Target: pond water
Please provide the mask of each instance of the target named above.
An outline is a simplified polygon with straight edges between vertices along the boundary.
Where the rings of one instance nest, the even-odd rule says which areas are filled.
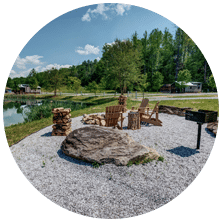
[[[4,101],[3,108],[3,114],[4,126],[6,127],[14,124],[23,123],[26,116],[25,113],[26,110],[29,110],[29,106],[32,105],[36,104],[37,105],[42,104],[37,101],[32,101],[26,100],[28,101]]]
[[[4,126],[6,127],[11,125],[25,122],[25,117],[26,119],[28,118],[30,122],[36,119],[39,119],[38,114],[42,112],[44,116],[45,114],[45,118],[49,117],[52,113],[52,108],[55,107],[62,107],[66,108],[67,107],[71,108],[72,112],[74,110],[85,108],[87,106],[92,105],[90,104],[78,102],[64,101],[50,101],[44,100],[40,101],[36,100],[20,100],[22,101],[5,100],[4,103],[3,108],[3,112]],[[26,116],[27,112],[31,113],[31,115]],[[33,117],[32,112],[34,112],[34,116]],[[39,108],[41,109],[36,109]]]

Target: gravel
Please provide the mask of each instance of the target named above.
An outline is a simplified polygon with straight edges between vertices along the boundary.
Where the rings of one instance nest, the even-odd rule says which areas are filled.
[[[176,197],[186,189],[201,171],[209,156],[215,141],[215,135],[206,130],[206,123],[202,127],[201,142],[200,149],[196,151],[197,134],[198,126],[196,122],[188,121],[183,117],[160,113],[160,119],[163,123],[162,127],[155,126],[146,124],[142,126],[140,130],[127,130],[127,117],[124,122],[124,130],[136,141],[146,146],[156,149],[160,155],[164,157],[164,161],[154,161],[143,165],[121,166],[110,164],[103,165],[98,168],[93,168],[91,164],[64,155],[60,149],[61,144],[65,136],[58,137],[51,136],[52,126],[47,127],[27,137],[18,143],[10,147],[13,155],[19,167],[28,180],[45,196],[57,204],[71,211],[79,214],[97,218],[105,218],[110,219],[131,217],[147,213],[164,205]],[[72,130],[85,126],[81,122],[82,117],[72,118]]]

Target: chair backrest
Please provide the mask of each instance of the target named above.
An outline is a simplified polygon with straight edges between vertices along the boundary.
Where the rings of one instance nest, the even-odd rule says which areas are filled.
[[[140,107],[142,107],[142,108],[147,106],[149,102],[149,99],[143,99],[141,104]]]
[[[106,125],[107,127],[116,126],[118,122],[118,120],[121,114],[119,113],[107,113],[106,115],[105,122],[106,120]]]
[[[111,113],[117,113],[122,112],[123,108],[123,106],[122,105],[118,105],[116,106],[112,106],[106,107],[106,114]]]

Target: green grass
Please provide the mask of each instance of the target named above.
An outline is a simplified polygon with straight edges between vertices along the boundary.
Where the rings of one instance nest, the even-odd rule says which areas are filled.
[[[218,97],[218,95],[201,95],[197,94],[199,95],[192,95],[178,96],[166,96],[169,98],[184,98],[182,97],[189,98],[203,97]]]
[[[101,166],[105,164],[103,163],[99,163],[95,161],[92,163],[92,167],[95,168],[99,168]]]
[[[142,156],[141,158],[134,160],[130,160],[127,164],[128,167],[132,166],[133,164],[137,165],[142,164],[144,164],[154,161],[154,159],[147,158],[149,157],[146,155]],[[158,161],[164,162],[162,161],[164,161],[164,157],[160,156],[159,155]]]
[[[69,89],[68,90],[66,86],[64,86],[57,90],[57,93],[60,94],[60,92],[65,93],[72,93],[76,94],[76,92],[72,91],[74,90]],[[102,92],[109,93],[115,93],[115,90],[98,90],[98,93],[104,93]],[[82,93],[91,93],[83,87],[79,90],[79,94],[82,90]],[[41,88],[41,92],[49,92],[54,93],[54,91],[50,91],[43,88]]]
[[[60,100],[79,101],[89,103],[91,103],[95,105],[71,112],[71,118],[81,116],[84,114],[99,113],[105,112],[105,108],[108,106],[117,105],[118,103],[118,97],[112,97],[108,98],[98,97],[68,96],[59,96],[51,100]],[[5,127],[6,137],[8,141],[9,147],[29,135],[43,128],[48,126],[53,125],[52,116],[51,117],[33,121],[34,122],[22,123],[18,124],[9,126],[10,127]],[[161,101],[159,105],[164,105],[180,107],[191,107],[195,111],[199,110],[197,109],[211,110],[219,112],[218,99],[209,99],[199,100],[193,99],[195,100],[183,100]],[[127,103],[127,109],[131,109],[132,106],[139,107],[142,101],[134,101],[128,98]],[[149,107],[153,108],[157,101],[153,101],[149,102]]]
[[[219,108],[218,99],[203,99],[205,100],[199,99],[195,99],[191,100],[174,100],[164,101],[160,101],[159,105],[175,106],[180,108],[187,107],[193,108],[193,111],[198,111],[200,109],[213,111],[217,111],[219,114]]]

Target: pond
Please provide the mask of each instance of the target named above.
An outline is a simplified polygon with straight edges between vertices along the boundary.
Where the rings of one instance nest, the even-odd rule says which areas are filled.
[[[88,104],[79,102],[63,101],[59,101],[41,100],[43,101],[37,100],[24,100],[18,101],[8,100],[4,100],[3,108],[3,112],[4,126],[6,127],[15,124],[37,120],[43,118],[47,118],[51,116],[52,114],[52,108],[61,107],[67,108],[71,108],[71,111],[76,110],[82,109],[91,104]]]

